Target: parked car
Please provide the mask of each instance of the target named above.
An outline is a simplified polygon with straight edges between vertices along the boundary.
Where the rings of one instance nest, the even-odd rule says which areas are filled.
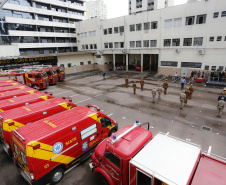
[[[125,66],[116,66],[116,70],[125,70],[126,69]]]

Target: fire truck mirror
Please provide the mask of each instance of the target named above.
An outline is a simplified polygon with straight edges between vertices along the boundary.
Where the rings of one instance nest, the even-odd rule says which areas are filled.
[[[72,131],[75,131],[76,130],[76,126],[74,127],[72,127]]]

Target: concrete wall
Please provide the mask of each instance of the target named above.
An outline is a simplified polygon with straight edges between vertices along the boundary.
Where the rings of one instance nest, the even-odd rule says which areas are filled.
[[[13,56],[11,57],[15,56],[19,56],[20,54],[18,46],[6,45],[0,45],[0,57],[8,57]]]

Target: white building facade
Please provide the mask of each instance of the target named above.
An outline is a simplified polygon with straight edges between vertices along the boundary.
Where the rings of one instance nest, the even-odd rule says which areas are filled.
[[[107,19],[107,6],[104,2],[103,0],[93,0],[95,1],[91,0],[93,1],[87,1],[86,4],[87,9],[87,13],[86,15],[88,19],[97,17],[101,19]]]
[[[189,74],[191,70],[202,70],[221,69],[225,70],[226,66],[226,35],[225,31],[226,25],[226,0],[206,0],[161,9],[152,11],[148,11],[131,15],[107,20],[91,19],[76,23],[76,27],[78,35],[78,51],[93,52],[99,60],[100,64],[109,63],[113,63],[113,66],[125,65],[127,70],[133,69],[138,65],[152,72],[157,72],[161,74],[173,75],[175,72]]]
[[[85,0],[53,0],[49,1],[43,0],[8,0],[3,6],[0,10],[0,35],[1,33],[0,41],[0,45],[10,45],[17,46],[19,50],[21,55],[34,54],[46,54],[55,53],[70,52],[77,51],[77,42],[75,24],[77,22],[86,19],[85,13],[87,9],[84,5]]]
[[[159,9],[166,8],[172,6],[174,6],[174,0],[129,0],[129,15],[134,14],[146,11],[151,11]]]

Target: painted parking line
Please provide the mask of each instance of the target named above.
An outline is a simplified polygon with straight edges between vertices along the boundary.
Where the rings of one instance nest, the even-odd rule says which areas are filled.
[[[209,146],[208,151],[208,153],[206,154],[210,155],[211,153],[212,146]]]
[[[71,91],[72,90],[68,91],[65,91],[60,93],[54,94],[54,96],[57,95],[66,93]]]
[[[107,116],[109,117],[113,115],[114,114],[112,113]]]
[[[56,88],[52,89],[49,90],[53,91],[58,90],[63,90],[60,88]]]
[[[74,97],[79,95],[81,94],[77,94],[73,95],[68,97]]]
[[[75,103],[76,104],[86,101],[91,99],[102,95],[103,94],[99,94],[93,97],[88,98]]]

